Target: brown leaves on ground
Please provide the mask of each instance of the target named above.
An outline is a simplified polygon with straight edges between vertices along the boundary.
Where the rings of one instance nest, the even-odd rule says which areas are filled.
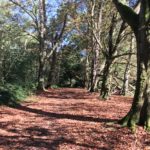
[[[36,96],[29,97],[27,102],[16,108],[12,108],[1,106],[0,111],[1,116],[0,119],[0,149],[5,150],[150,150],[150,135],[144,131],[140,126],[134,135],[129,129],[123,128],[117,124],[112,124],[112,122],[116,121],[121,118],[129,111],[131,104],[132,100],[130,98],[118,96],[112,96],[108,101],[102,101],[98,99],[98,94],[94,93],[89,93],[83,89],[72,89],[63,88],[61,89],[50,89],[49,91],[37,94]]]

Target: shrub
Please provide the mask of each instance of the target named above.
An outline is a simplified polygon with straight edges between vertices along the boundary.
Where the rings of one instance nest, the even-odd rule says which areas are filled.
[[[57,85],[51,85],[52,90],[53,89],[56,89],[60,87]]]
[[[22,86],[15,84],[7,84],[9,83],[6,84],[2,86],[0,86],[0,104],[4,104],[6,105],[13,106],[17,104],[26,98],[30,93],[30,89],[29,89],[25,87],[23,88]]]

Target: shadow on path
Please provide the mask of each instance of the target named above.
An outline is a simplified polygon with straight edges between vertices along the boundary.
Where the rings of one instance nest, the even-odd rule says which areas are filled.
[[[58,146],[64,143],[70,144],[81,147],[86,149],[90,149],[89,148],[91,149],[104,150],[109,150],[109,149],[105,147],[101,147],[94,145],[87,144],[83,143],[85,144],[81,143],[77,143],[73,140],[71,139],[67,139],[63,137],[58,137],[60,138],[56,138],[56,139],[51,142],[53,143],[50,143],[51,149],[52,150],[57,150]]]
[[[31,108],[25,106],[19,105],[21,106],[17,106],[16,109],[28,112],[37,114],[46,116],[58,119],[69,119],[79,121],[95,122],[100,122],[98,123],[102,122],[106,123],[107,122],[114,122],[118,120],[113,119],[101,118],[97,118],[91,117],[80,115],[67,114],[63,114],[51,112],[47,112],[42,110]]]
[[[42,96],[43,97],[49,98],[62,99],[60,100],[69,99],[77,99],[81,100],[80,99],[84,100],[84,99],[88,100],[86,99],[91,99],[92,93],[88,92],[87,91],[82,89],[81,91],[81,89],[71,88],[66,88],[65,90],[63,89],[58,89],[47,91],[41,92],[37,92],[37,94]]]

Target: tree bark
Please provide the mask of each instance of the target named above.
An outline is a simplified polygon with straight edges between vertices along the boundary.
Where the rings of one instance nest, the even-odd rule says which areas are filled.
[[[106,62],[103,72],[102,84],[101,89],[100,95],[102,99],[107,99],[108,95],[109,97],[110,87],[110,82],[109,82],[111,77],[110,73],[111,71],[111,67],[113,60],[109,59],[107,59]]]
[[[46,56],[47,54],[45,46],[46,30],[46,15],[45,4],[45,0],[39,0],[39,11],[40,23],[39,38],[39,49],[40,53],[39,58],[39,68],[38,83],[38,90],[44,90],[45,88],[45,79],[46,63]]]
[[[134,39],[132,35],[131,36],[130,50],[130,54],[129,54],[126,66],[124,74],[124,79],[123,83],[122,92],[123,95],[127,95],[129,88],[129,83],[130,69],[130,63],[132,55],[133,49],[133,47]]]
[[[88,90],[90,87],[90,82],[89,84],[90,80],[90,69],[89,56],[86,57],[85,68],[85,86]]]
[[[142,0],[139,14],[137,14],[133,11],[128,11],[130,8],[127,6],[123,5],[120,1],[116,0],[113,0],[115,4],[123,19],[130,25],[134,32],[136,37],[137,49],[137,75],[136,88],[133,100],[132,106],[130,110],[126,116],[120,121],[121,124],[126,125],[130,127],[134,130],[136,129],[136,125],[138,124],[143,125],[146,129],[150,130],[150,37],[149,33],[150,19],[150,1],[148,0]],[[131,14],[129,15],[129,12],[132,12],[132,16]],[[128,14],[125,14],[126,11]]]
[[[91,43],[92,49],[92,54],[91,71],[91,75],[90,79],[91,79],[90,87],[89,91],[91,92],[95,92],[93,91],[97,90],[98,86],[99,77],[101,65],[100,67],[100,60],[101,48],[100,44],[101,38],[101,33],[102,17],[102,11],[103,1],[98,2],[98,3],[95,1],[91,1],[90,6],[91,8],[90,13],[91,17],[90,24]],[[97,10],[98,8],[98,12],[97,14]]]
[[[56,66],[56,58],[57,54],[56,53],[56,49],[53,53],[52,58],[50,65],[51,68],[49,72],[48,79],[47,87],[49,87],[53,84],[56,84],[56,76],[55,72]]]

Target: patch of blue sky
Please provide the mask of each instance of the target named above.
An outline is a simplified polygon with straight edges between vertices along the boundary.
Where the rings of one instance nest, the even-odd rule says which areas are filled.
[[[87,7],[85,3],[83,2],[82,4],[81,2],[77,9],[77,11],[79,14],[83,14],[87,13]]]
[[[86,57],[87,55],[87,51],[85,50],[81,50],[80,53],[81,58],[82,57]]]
[[[47,16],[51,18],[56,16],[57,15],[57,11],[62,2],[62,0],[47,0],[46,3],[47,8],[48,12],[47,10]]]
[[[138,1],[139,0],[129,0],[129,5],[130,7],[134,7]]]

